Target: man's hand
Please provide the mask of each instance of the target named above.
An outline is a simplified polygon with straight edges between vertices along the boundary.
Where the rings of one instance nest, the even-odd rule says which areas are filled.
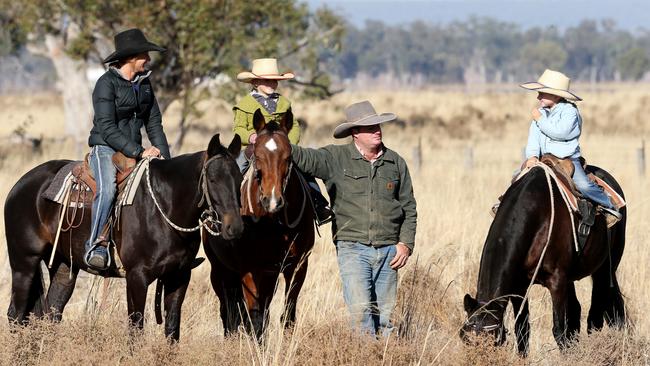
[[[534,108],[531,112],[532,116],[535,121],[538,121],[542,116],[542,115],[538,108]]]
[[[160,150],[154,146],[152,146],[145,149],[142,154],[142,158],[153,157],[159,157],[160,155]]]
[[[258,134],[254,133],[250,135],[249,139],[249,143],[251,144],[255,144],[257,136],[257,135]]]
[[[393,259],[390,263],[391,268],[397,270],[403,267],[406,263],[410,255],[410,250],[404,243],[400,242],[396,244],[396,253]]]

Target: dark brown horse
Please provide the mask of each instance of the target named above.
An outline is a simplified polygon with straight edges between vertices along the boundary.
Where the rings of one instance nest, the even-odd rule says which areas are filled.
[[[268,322],[268,310],[280,273],[286,282],[284,320],[287,326],[295,322],[297,298],[305,279],[307,268],[307,258],[314,243],[313,210],[299,172],[292,167],[291,148],[287,135],[292,125],[293,117],[289,111],[279,125],[273,122],[266,124],[259,110],[254,115],[254,125],[257,133],[248,185],[245,177],[241,192],[245,229],[241,238],[232,240],[222,237],[209,237],[204,241],[206,254],[211,263],[211,280],[213,288],[220,300],[220,312],[226,334],[236,331],[243,318],[246,326],[251,326],[259,338],[262,334]]]
[[[186,228],[196,226],[204,211],[218,216],[221,221],[221,236],[229,239],[239,236],[244,228],[239,212],[239,191],[241,176],[234,159],[240,148],[240,138],[233,139],[228,151],[220,143],[216,134],[210,142],[207,151],[183,155],[167,160],[151,160],[147,179],[143,178],[133,204],[122,208],[120,223],[113,235],[126,275],[128,313],[131,325],[142,329],[147,287],[158,278],[164,288],[165,334],[177,340],[180,333],[181,306],[190,280],[191,264],[197,253],[200,243],[200,233],[198,229],[186,232],[175,229],[163,218],[163,214],[176,225]],[[8,315],[9,321],[25,324],[30,313],[40,316],[50,314],[59,321],[66,304],[72,294],[79,269],[88,270],[83,260],[84,246],[90,232],[90,210],[86,210],[81,226],[61,235],[50,272],[50,283],[46,301],[42,301],[44,291],[41,280],[40,261],[50,259],[58,225],[60,206],[41,197],[59,169],[70,162],[65,160],[55,160],[44,163],[25,174],[16,184],[7,196],[4,213],[8,252],[12,273],[12,292]],[[118,272],[108,271],[101,274],[107,277],[118,277]],[[156,207],[153,197],[159,202],[160,212]]]
[[[507,189],[487,237],[481,259],[476,298],[466,294],[464,304],[468,318],[461,331],[461,337],[467,340],[466,333],[490,334],[494,336],[498,345],[505,341],[503,318],[507,304],[511,301],[516,318],[515,329],[518,349],[521,355],[527,355],[529,334],[528,305],[524,299],[534,275],[534,284],[541,284],[550,291],[553,305],[553,335],[560,348],[564,349],[579,331],[581,307],[576,297],[574,282],[591,274],[593,284],[588,323],[588,331],[602,328],[605,320],[611,326],[622,327],[625,322],[625,307],[616,276],[616,271],[624,251],[626,216],[625,207],[621,211],[624,218],[608,230],[604,216],[598,214],[589,236],[581,253],[575,252],[571,219],[555,182],[548,186],[545,168],[535,167]],[[594,166],[589,166],[586,172],[592,172],[609,184],[623,197],[623,192],[613,177],[603,170]],[[550,196],[549,189],[553,191],[553,201]],[[551,223],[552,209],[555,217]]]

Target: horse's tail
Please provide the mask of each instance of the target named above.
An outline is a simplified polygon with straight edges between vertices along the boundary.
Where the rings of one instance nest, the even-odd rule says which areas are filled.
[[[162,280],[157,278],[155,295],[154,310],[157,324],[159,324],[159,325],[163,323],[161,307],[161,303],[163,290],[163,284]]]

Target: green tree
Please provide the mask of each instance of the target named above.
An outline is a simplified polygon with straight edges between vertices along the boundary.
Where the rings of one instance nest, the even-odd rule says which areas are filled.
[[[180,98],[182,103],[181,133],[174,145],[181,146],[188,122],[197,112],[195,107],[198,101],[208,96],[200,87],[203,81],[217,75],[232,76],[249,66],[248,61],[254,58],[276,56],[285,64],[294,66],[299,77],[293,85],[299,85],[313,95],[323,97],[331,95],[329,80],[322,71],[323,63],[317,50],[339,50],[344,28],[340,19],[325,7],[311,14],[306,5],[292,0],[262,0],[253,2],[230,0],[204,0],[188,1],[178,0],[133,2],[129,0],[102,1],[98,0],[30,0],[19,2],[0,0],[0,9],[14,19],[38,41],[58,40],[69,57],[77,61],[74,67],[83,68],[91,64],[99,64],[112,48],[112,36],[118,32],[131,27],[140,27],[151,40],[166,47],[168,52],[156,56],[152,64],[158,99],[163,112],[172,101]],[[231,82],[220,86],[220,97],[232,100],[241,91],[239,83]],[[60,79],[69,80],[70,72],[59,73]]]
[[[541,74],[546,69],[563,70],[568,57],[567,52],[563,49],[561,45],[553,41],[542,40],[534,44],[525,44],[520,50],[519,60],[520,60],[522,69],[524,70],[524,77],[530,77]]]
[[[630,49],[618,59],[618,66],[620,70],[622,78],[626,80],[640,80],[649,69],[650,71],[650,59],[646,50],[638,47]]]

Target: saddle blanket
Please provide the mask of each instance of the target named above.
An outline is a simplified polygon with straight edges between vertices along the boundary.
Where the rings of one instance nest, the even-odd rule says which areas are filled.
[[[73,175],[72,169],[81,162],[73,161],[61,167],[46,190],[42,193],[41,197],[62,205],[68,190],[79,192],[77,193],[76,198],[72,198],[69,203],[69,207],[75,207],[79,208],[85,205],[91,205],[94,198],[90,188],[83,182]],[[123,206],[132,204],[138,189],[141,180],[149,161],[143,158],[136,166],[125,182],[124,187],[119,190],[118,198],[116,206]]]

